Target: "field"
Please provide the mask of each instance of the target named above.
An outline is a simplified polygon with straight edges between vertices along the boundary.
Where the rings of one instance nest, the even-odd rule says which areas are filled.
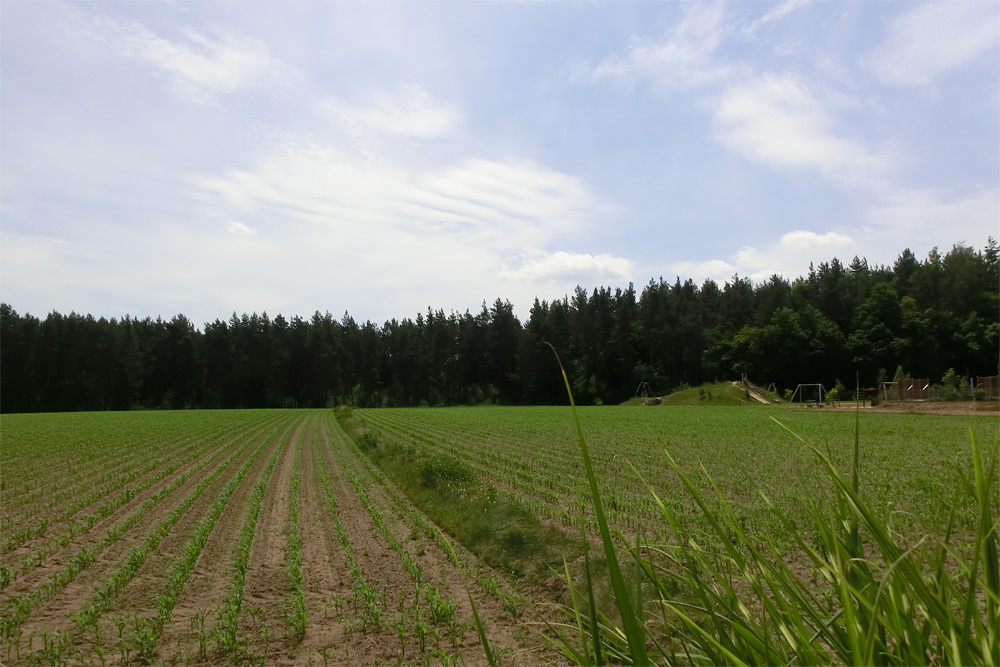
[[[117,663],[129,660],[173,664],[222,661],[334,664],[478,660],[482,654],[462,578],[490,581],[471,558],[462,557],[464,573],[453,562],[444,539],[393,489],[385,485],[345,439],[330,411],[185,412],[12,415],[3,417],[3,646],[0,661],[6,664]],[[495,651],[519,649],[515,622],[494,594],[475,593]]]
[[[436,509],[421,510],[382,470],[372,452],[399,450],[421,462],[420,471],[472,472],[491,503],[509,502],[525,508],[545,526],[578,532],[581,501],[588,493],[571,416],[567,408],[357,409],[347,423],[334,411],[208,411],[3,415],[2,424],[0,659],[4,664],[114,664],[131,661],[179,664],[234,662],[278,664],[483,663],[485,654],[469,602],[473,598],[492,651],[503,664],[535,664],[559,660],[538,636],[534,605],[565,592],[521,573],[513,579],[463,548],[456,530],[438,531]],[[822,502],[829,483],[812,453],[768,417],[774,417],[828,454],[840,469],[851,470],[855,414],[758,407],[592,408],[579,411],[610,521],[627,536],[641,533],[651,541],[669,541],[669,529],[642,478],[695,529],[705,520],[666,463],[666,452],[704,489],[714,482],[751,538],[791,548],[806,524],[805,506]],[[1000,449],[998,416],[862,414],[859,471],[863,496],[906,542],[945,533],[950,516],[956,557],[971,549],[977,518],[967,431],[971,423],[985,452]],[[589,529],[596,532],[592,508],[583,503]],[[770,512],[761,490],[778,510]]]
[[[786,529],[767,509],[758,492],[763,491],[788,517],[797,518],[803,501],[827,483],[816,458],[769,418],[775,416],[809,442],[830,451],[833,461],[847,471],[852,461],[855,415],[776,408],[628,407],[587,407],[578,409],[611,523],[623,529],[643,527],[651,535],[665,529],[655,502],[632,467],[669,503],[686,504],[678,478],[668,471],[664,454],[667,450],[683,468],[707,485],[709,477],[737,507],[748,529],[773,535]],[[579,496],[588,494],[571,415],[564,408],[452,408],[448,409],[388,409],[356,411],[380,440],[408,443],[457,457],[482,477],[524,501],[538,513],[570,527],[576,524]],[[867,499],[882,514],[897,513],[896,526],[935,532],[942,531],[952,505],[960,508],[959,527],[973,531],[976,501],[970,488],[956,489],[956,480],[972,480],[968,435],[970,418],[986,448],[996,450],[999,422],[996,416],[946,417],[935,415],[862,414],[860,476]]]

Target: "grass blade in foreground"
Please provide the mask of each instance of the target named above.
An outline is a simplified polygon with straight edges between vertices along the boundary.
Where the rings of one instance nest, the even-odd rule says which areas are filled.
[[[807,526],[796,529],[764,495],[768,508],[793,531],[797,554],[819,577],[810,582],[788,562],[789,551],[773,542],[754,541],[745,531],[739,516],[702,467],[713,493],[706,495],[668,453],[667,460],[708,526],[702,533],[658,497],[650,485],[642,480],[674,534],[671,543],[645,546],[638,566],[654,592],[647,608],[661,611],[662,624],[643,623],[620,603],[626,598],[616,589],[623,627],[608,627],[608,619],[575,607],[572,624],[607,642],[614,637],[628,637],[630,655],[614,656],[625,663],[700,664],[1000,664],[1000,564],[997,541],[997,454],[986,461],[972,430],[969,435],[977,513],[976,532],[967,543],[972,559],[963,560],[963,551],[948,544],[951,528],[940,542],[925,537],[907,544],[862,496],[864,481],[841,471],[825,453],[776,421],[818,458],[829,482],[827,496],[803,497],[808,517]],[[587,651],[572,647],[565,635],[549,639],[571,660],[579,663]],[[608,532],[602,531],[612,578],[621,575]],[[858,424],[855,420],[855,463],[858,459]],[[578,421],[578,436],[586,459],[586,447]],[[588,466],[588,480],[595,491],[596,483]],[[595,512],[603,521],[597,497]],[[867,556],[862,544],[872,544]]]
[[[600,494],[587,445],[582,430],[567,375],[555,349],[551,344],[546,343],[552,350],[560,367],[572,410],[596,517],[600,531],[609,570],[611,581],[622,622],[622,629],[627,639],[631,658],[634,664],[645,664],[649,662],[646,651],[645,629],[638,619],[633,608],[627,587],[624,580],[603,508]]]

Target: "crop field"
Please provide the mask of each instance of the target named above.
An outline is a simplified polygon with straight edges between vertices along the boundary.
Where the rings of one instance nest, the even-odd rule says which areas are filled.
[[[457,566],[451,555],[452,545],[358,454],[328,411],[193,411],[175,412],[5,415],[2,421],[2,642],[0,660],[3,664],[237,663],[298,664],[452,663],[459,660],[478,662],[483,655],[463,581],[486,583],[493,593],[471,588],[494,650],[501,655],[520,650],[516,619],[498,600],[506,587],[459,550]]]
[[[656,408],[636,407],[579,407],[582,428],[590,448],[609,520],[623,530],[642,528],[654,536],[666,529],[660,518],[661,514],[643,479],[669,504],[696,515],[666,463],[666,452],[707,488],[711,479],[734,505],[747,530],[780,538],[788,529],[761,500],[761,491],[788,517],[796,520],[804,501],[829,482],[814,456],[770,418],[778,419],[809,442],[829,452],[834,462],[847,471],[852,463],[855,426],[854,413],[770,408],[695,407]],[[567,408],[520,408],[377,409],[355,411],[382,440],[399,442],[454,456],[492,483],[531,506],[536,512],[568,526],[576,526],[580,498],[589,495],[572,418]],[[942,532],[953,505],[958,509],[958,529],[973,529],[976,498],[967,483],[972,479],[969,445],[970,422],[987,451],[997,451],[1000,420],[996,415],[961,416],[860,414],[860,481],[867,500],[883,515],[895,514],[897,529]]]
[[[0,424],[0,661],[4,664],[234,663],[299,664],[482,664],[486,653],[474,620],[474,603],[494,658],[502,664],[536,664],[561,660],[539,636],[534,604],[546,602],[544,587],[526,584],[490,567],[435,525],[382,471],[330,409],[4,415]],[[828,482],[810,451],[772,420],[772,416],[824,451],[845,471],[852,466],[855,414],[763,408],[681,408],[605,407],[579,410],[610,522],[624,534],[668,541],[668,529],[649,489],[694,526],[703,519],[666,463],[667,454],[703,488],[717,487],[750,537],[791,545],[808,503],[822,503]],[[454,462],[546,523],[578,535],[580,509],[595,530],[572,417],[567,408],[355,409],[356,423],[379,448],[391,447]],[[859,477],[863,496],[907,541],[944,533],[951,519],[955,554],[963,553],[965,536],[975,533],[976,510],[969,453],[969,426],[987,453],[1000,450],[1000,417],[861,414]],[[770,512],[761,492],[779,509]]]

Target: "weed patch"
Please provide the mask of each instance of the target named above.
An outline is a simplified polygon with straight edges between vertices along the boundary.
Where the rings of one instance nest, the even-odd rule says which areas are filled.
[[[347,406],[336,410],[337,419],[363,452],[424,512],[442,528],[490,566],[506,573],[517,580],[538,581],[561,569],[563,556],[574,558],[579,555],[580,545],[559,529],[543,524],[527,505],[504,497],[495,486],[482,481],[463,463],[450,455],[426,453],[415,447],[383,442],[358,419]]]

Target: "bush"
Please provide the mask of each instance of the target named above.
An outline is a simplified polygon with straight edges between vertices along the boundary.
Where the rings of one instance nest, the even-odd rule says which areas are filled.
[[[364,452],[370,452],[376,450],[378,447],[378,439],[370,432],[365,432],[357,440],[358,447]]]
[[[430,458],[422,462],[419,467],[419,475],[423,486],[427,488],[437,488],[440,482],[449,483],[466,483],[474,481],[476,477],[467,467],[454,457],[443,455],[438,455]]]

